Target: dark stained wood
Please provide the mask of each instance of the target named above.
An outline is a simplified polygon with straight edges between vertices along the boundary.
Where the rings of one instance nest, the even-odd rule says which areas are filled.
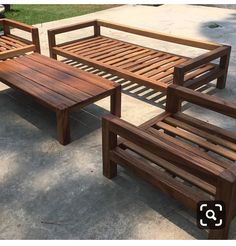
[[[70,138],[69,115],[70,111],[76,108],[81,108],[95,102],[108,96],[111,96],[111,112],[120,117],[121,111],[121,86],[113,82],[107,80],[96,75],[90,74],[50,58],[34,53],[26,56],[22,56],[16,59],[10,59],[0,63],[0,80],[9,86],[22,92],[36,100],[38,102],[56,112],[57,120],[57,129],[59,142],[64,145],[70,143]]]
[[[12,20],[3,18],[5,19],[1,19],[1,23],[3,27],[3,36],[1,33],[0,38],[0,59],[3,60],[17,56],[26,54],[30,52],[36,52],[40,53],[40,47],[38,29],[32,26]],[[31,41],[25,39],[15,35],[11,34],[10,28],[16,28],[31,33]]]
[[[214,230],[210,230],[208,236],[211,239],[227,239],[231,222],[236,213],[236,137],[235,133],[221,128],[187,115],[181,112],[181,102],[185,101],[193,103],[220,113],[226,115],[236,118],[236,104],[222,100],[222,99],[203,94],[181,86],[172,85],[167,88],[167,103],[165,112],[159,115],[137,127],[112,115],[103,116],[103,137],[112,136],[116,141],[110,142],[106,140],[103,145],[104,170],[108,170],[105,176],[113,177],[117,175],[108,175],[111,167],[118,164],[123,166],[177,200],[187,207],[193,209],[196,213],[196,206],[198,201],[207,200],[219,200],[224,202],[226,207],[226,225],[224,229]]]
[[[183,85],[190,88],[195,89],[216,79],[218,88],[224,88],[226,82],[230,53],[230,46],[178,37],[171,35],[143,30],[122,25],[111,23],[99,20],[95,20],[66,27],[62,27],[49,30],[49,42],[50,56],[56,59],[57,55],[81,62],[89,66],[92,66],[101,70],[131,81],[155,90],[165,92],[169,85],[173,84]],[[104,27],[152,38],[169,42],[210,50],[202,55],[195,58],[191,58],[165,52],[118,40],[110,37],[102,36],[101,32]],[[71,41],[63,44],[56,44],[56,34],[87,27],[94,26],[94,34],[91,38]],[[220,57],[220,61],[218,65],[209,63]]]

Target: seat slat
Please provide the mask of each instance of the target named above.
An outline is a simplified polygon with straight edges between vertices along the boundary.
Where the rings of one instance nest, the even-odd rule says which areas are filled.
[[[236,144],[236,133],[231,131],[226,130],[214,125],[210,124],[206,122],[192,117],[186,114],[179,112],[175,114],[172,117],[188,124],[192,126],[207,132],[219,137],[221,137]]]
[[[168,117],[164,119],[164,123],[165,122],[173,126],[178,127],[193,133],[208,140],[209,141],[216,144],[221,145],[234,151],[236,151],[236,144],[224,139],[217,136],[215,136],[205,131],[200,130],[181,121],[175,119],[171,117]]]
[[[218,154],[231,160],[234,161],[236,160],[236,153],[220,146],[218,145],[213,144],[207,141],[203,138],[196,135],[192,133],[187,132],[176,128],[163,122],[158,122],[156,125],[161,128],[171,133],[179,136],[200,146]]]

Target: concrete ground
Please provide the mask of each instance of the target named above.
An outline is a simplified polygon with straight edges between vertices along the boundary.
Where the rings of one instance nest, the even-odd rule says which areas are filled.
[[[190,212],[172,199],[143,181],[137,178],[123,168],[119,168],[118,176],[111,181],[102,176],[101,139],[101,116],[109,112],[109,100],[105,99],[80,111],[71,113],[72,143],[63,148],[56,140],[55,121],[55,115],[51,112],[0,83],[0,154],[1,158],[0,173],[0,239],[196,239],[206,238],[206,233],[196,227],[194,218]],[[229,44],[233,47],[226,90],[216,90],[214,85],[204,88],[208,93],[212,93],[231,100],[235,100],[236,92],[236,56],[235,52],[236,42],[236,11],[232,10],[189,5],[163,5],[159,7],[139,6],[123,6],[91,14],[48,23],[38,24],[43,54],[48,54],[46,30],[51,28],[86,20],[97,18],[168,33]],[[145,88],[141,88],[125,81],[119,81],[123,84],[122,105],[122,118],[137,125],[162,112],[165,102],[164,98],[159,94]],[[167,43],[114,31],[106,30],[105,34],[152,47],[192,56],[202,53],[203,51],[179,45],[172,45]],[[235,120],[209,112],[196,107],[187,108],[189,114],[219,125],[227,129],[236,130]],[[90,31],[85,30],[79,33],[72,32],[68,35],[60,35],[59,41],[85,35]],[[236,224],[234,219],[231,227],[230,238],[236,239]],[[208,28],[211,23],[216,23],[221,26],[217,28]]]

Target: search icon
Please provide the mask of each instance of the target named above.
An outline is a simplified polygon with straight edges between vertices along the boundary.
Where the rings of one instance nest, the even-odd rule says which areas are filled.
[[[212,210],[210,209],[206,211],[206,217],[209,219],[213,219],[215,222],[217,219],[215,216],[215,212]]]

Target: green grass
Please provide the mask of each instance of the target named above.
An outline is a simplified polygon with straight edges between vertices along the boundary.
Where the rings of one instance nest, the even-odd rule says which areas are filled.
[[[56,20],[78,16],[98,11],[118,6],[118,5],[105,4],[101,5],[88,4],[74,5],[68,5],[64,4],[60,5],[45,5],[39,4],[29,5],[19,4],[21,5],[13,4],[11,6],[11,11],[4,13],[4,17],[32,25],[33,24],[37,24],[51,21]]]

